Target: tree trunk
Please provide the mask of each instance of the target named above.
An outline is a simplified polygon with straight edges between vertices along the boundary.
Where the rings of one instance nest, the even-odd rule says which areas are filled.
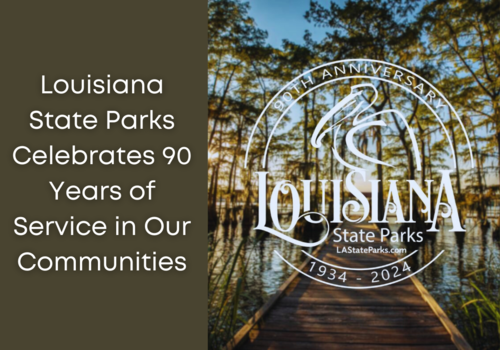
[[[379,180],[378,185],[378,211],[379,219],[383,217],[385,208],[384,202],[383,181],[384,178],[383,173],[383,168],[382,164],[377,164],[377,179]],[[376,141],[377,159],[381,162],[383,157],[382,142],[382,134],[379,128],[376,132]],[[379,228],[388,228],[388,223],[378,223]],[[377,120],[381,120],[381,116],[377,114]]]
[[[308,146],[309,148],[308,141],[308,117],[309,119],[308,110],[308,100],[305,96],[304,101],[304,115],[303,136],[304,142],[303,146],[304,160],[304,179],[308,180],[310,179],[309,168],[309,157]]]

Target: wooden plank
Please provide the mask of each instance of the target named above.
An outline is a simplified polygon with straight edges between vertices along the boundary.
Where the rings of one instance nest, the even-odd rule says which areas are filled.
[[[288,292],[293,292],[296,290],[324,290],[331,291],[332,294],[352,294],[352,290],[339,288],[332,288],[332,286],[320,283],[310,280],[308,280],[312,282],[307,282],[303,279],[297,279],[292,283],[290,284]],[[391,285],[391,294],[410,293],[416,293],[419,295],[421,294],[417,292],[413,283],[407,284],[398,283]],[[365,293],[380,294],[380,291],[376,289],[361,289],[357,290],[355,295],[361,295]]]
[[[325,315],[332,316],[339,315],[362,316],[369,317],[367,316],[384,315],[388,317],[394,316],[398,317],[407,316],[415,317],[416,316],[432,316],[433,312],[428,308],[394,308],[392,307],[386,308],[380,305],[376,305],[376,307],[346,307],[343,305],[338,306],[318,305],[322,307],[306,306],[302,306],[297,308],[292,305],[279,303],[277,306],[275,314],[276,315],[297,316],[302,315],[306,316],[311,315]]]
[[[347,316],[333,316],[325,315],[321,316],[313,315],[308,316],[299,316],[300,323],[306,323],[313,324],[318,323],[336,325],[341,324],[353,327],[362,325],[365,326],[390,327],[402,327],[411,328],[421,326],[437,326],[441,325],[438,319],[434,317],[426,319],[415,317],[404,317],[368,318],[345,315]],[[292,323],[289,317],[276,316],[272,313],[267,321],[270,323],[280,323],[285,326]],[[266,323],[263,328],[265,328]]]
[[[415,335],[424,336],[430,333],[435,334],[448,334],[447,330],[439,324],[435,326],[428,326],[408,328],[381,327],[365,326],[354,327],[347,325],[310,324],[293,323],[287,329],[287,331],[299,333],[301,332],[339,334],[361,334],[385,336],[405,335],[410,333]],[[270,324],[266,324],[265,330],[270,331],[282,331],[281,325]]]
[[[247,348],[253,350],[259,350],[263,349],[274,350],[280,349],[295,350],[302,350],[306,349],[311,350],[368,350],[430,350],[456,350],[456,348],[453,344],[441,345],[436,344],[419,346],[400,344],[393,344],[375,345],[370,343],[364,344],[346,344],[332,343],[328,344],[324,343],[319,343],[313,344],[305,342],[291,342],[266,340],[248,344]]]
[[[327,288],[303,287],[298,285],[286,294],[291,297],[297,297],[301,296],[306,297],[328,297],[334,301],[341,298],[349,298],[353,300],[372,298],[381,298],[385,299],[393,297],[404,297],[408,299],[420,299],[422,298],[419,292],[415,288],[409,289],[404,289],[393,291],[389,294],[380,295],[380,291],[374,291],[370,289],[358,290],[353,294],[353,291],[339,288],[335,288],[335,292],[331,290],[334,289],[330,286]]]
[[[295,305],[301,303],[308,305],[320,304],[323,305],[364,305],[369,306],[371,305],[376,306],[381,304],[389,306],[411,306],[417,303],[423,305],[425,302],[421,299],[417,299],[413,298],[409,299],[396,299],[385,296],[375,299],[354,299],[349,297],[345,297],[332,299],[333,298],[309,297],[294,297],[288,296],[283,303],[287,303],[284,305]]]
[[[328,333],[320,332],[292,332],[280,330],[265,330],[259,331],[252,331],[255,337],[264,340],[270,340],[290,342],[322,343],[363,344],[397,344],[430,345],[443,344],[441,345],[451,344],[448,332],[434,333],[430,332],[425,335],[411,333],[399,334],[394,334],[388,337],[384,334],[374,333],[370,334],[362,333],[338,333],[333,331]],[[252,339],[252,333],[249,338]]]

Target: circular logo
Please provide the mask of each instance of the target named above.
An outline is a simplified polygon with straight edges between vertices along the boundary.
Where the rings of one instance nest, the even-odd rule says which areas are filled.
[[[407,259],[415,254],[426,235],[434,235],[446,219],[454,232],[465,231],[455,195],[457,161],[457,151],[467,155],[468,166],[474,167],[473,153],[463,124],[454,108],[439,90],[415,72],[391,63],[367,59],[349,59],[325,64],[302,73],[282,87],[265,106],[251,132],[245,158],[245,168],[249,161],[249,154],[258,154],[260,168],[251,174],[258,187],[258,215],[256,228],[302,248],[306,261],[300,268],[285,259],[279,251],[274,251],[284,262],[311,279],[332,286],[357,289],[382,287],[407,279],[426,268],[445,251],[439,252],[424,266],[414,272]]]

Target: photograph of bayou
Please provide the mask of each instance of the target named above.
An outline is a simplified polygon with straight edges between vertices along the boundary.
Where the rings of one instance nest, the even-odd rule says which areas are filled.
[[[312,1],[300,0],[251,0],[208,0],[208,281],[209,349],[224,348],[228,342],[269,299],[294,271],[272,252],[278,248],[287,260],[297,266],[305,259],[300,248],[273,236],[255,230],[258,208],[257,171],[272,171],[273,176],[311,180],[311,210],[318,209],[322,198],[320,179],[345,179],[347,171],[331,154],[311,147],[310,140],[318,120],[350,90],[347,84],[319,91],[301,99],[286,116],[287,129],[275,136],[271,157],[263,151],[275,122],[271,116],[265,115],[254,136],[254,146],[249,153],[246,168],[244,162],[250,133],[263,109],[280,89],[297,76],[321,64],[352,58],[367,58],[396,64],[418,74],[442,92],[458,113],[467,133],[473,158],[469,156],[467,140],[452,120],[451,111],[444,111],[444,126],[449,133],[456,159],[456,172],[450,174],[464,232],[452,232],[450,219],[440,220],[439,231],[426,233],[411,264],[417,269],[428,263],[438,251],[446,250],[442,256],[416,276],[474,349],[500,349],[500,0],[393,0]],[[441,164],[446,164],[451,156],[439,125],[416,100],[404,99],[381,84],[378,104],[373,105],[373,110],[395,108],[405,111],[409,127],[415,130],[422,166],[421,171],[416,172],[408,133],[402,132],[389,115],[385,116],[393,127],[360,133],[355,141],[360,149],[371,157],[399,165],[393,169],[378,167],[371,169],[371,179],[388,179],[415,180],[426,189],[426,180],[439,180]],[[289,235],[302,240],[316,240],[319,234],[306,225],[298,225]],[[436,199],[440,181],[434,181],[430,188],[430,197]],[[388,226],[395,231],[405,229],[391,217]],[[381,185],[380,202],[388,194],[389,185]],[[425,229],[424,219],[417,214],[417,228]],[[408,193],[400,192],[402,203],[408,203]],[[342,204],[350,199],[348,193],[341,193]],[[331,142],[332,135],[326,134],[323,143]],[[263,157],[269,157],[264,169],[262,165]],[[286,212],[288,203],[282,203],[281,209]],[[326,202],[331,204],[332,200],[327,193]]]

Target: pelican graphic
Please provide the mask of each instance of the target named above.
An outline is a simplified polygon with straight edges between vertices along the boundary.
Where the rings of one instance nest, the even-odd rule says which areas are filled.
[[[355,85],[351,87],[351,93],[334,106],[326,115],[321,118],[314,131],[312,136],[311,143],[312,147],[318,148],[322,146],[322,139],[328,133],[334,130],[333,144],[332,151],[335,158],[346,167],[364,173],[365,170],[347,162],[340,156],[337,150],[337,139],[338,133],[342,125],[347,123],[348,120],[354,116],[352,120],[352,128],[348,124],[349,129],[345,137],[346,146],[351,153],[358,158],[372,163],[392,167],[391,165],[375,158],[369,157],[358,150],[354,143],[354,137],[355,133],[362,129],[374,126],[383,127],[387,126],[383,120],[377,120],[376,117],[383,114],[392,113],[401,120],[408,131],[411,141],[414,154],[417,171],[421,171],[419,148],[413,132],[409,126],[403,114],[399,110],[391,109],[369,114],[367,112],[375,103],[378,97],[378,92],[374,85],[368,83]],[[334,115],[343,110],[345,110],[354,105],[354,107],[345,117],[324,130],[326,124],[331,120]],[[368,105],[362,99],[362,95],[367,89],[372,89],[374,93],[372,98]]]

